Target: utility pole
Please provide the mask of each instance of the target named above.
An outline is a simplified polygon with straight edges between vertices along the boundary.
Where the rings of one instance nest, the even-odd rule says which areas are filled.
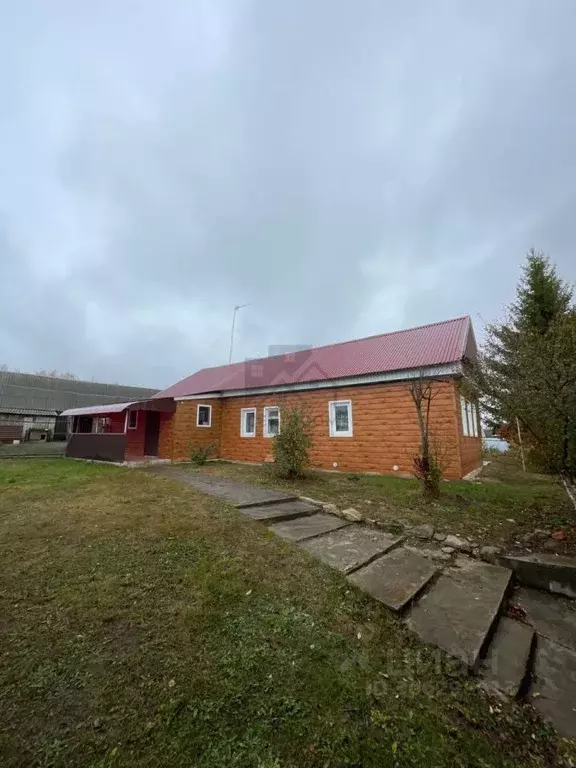
[[[230,341],[229,359],[229,363],[233,362],[232,361],[233,350],[236,313],[241,309],[250,306],[250,304],[245,304],[241,305],[237,305],[234,307]]]

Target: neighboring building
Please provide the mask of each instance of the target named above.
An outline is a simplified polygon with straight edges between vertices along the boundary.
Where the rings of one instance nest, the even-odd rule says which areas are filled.
[[[431,429],[439,442],[447,478],[460,478],[479,466],[482,455],[478,404],[462,398],[458,386],[468,362],[476,359],[477,349],[469,316],[412,329],[260,359],[200,370],[149,399],[111,407],[93,407],[66,412],[74,419],[74,432],[68,446],[68,455],[116,460],[144,458],[150,456],[175,460],[187,460],[191,443],[213,443],[217,458],[260,463],[271,460],[271,438],[281,429],[282,409],[290,404],[305,407],[314,419],[313,446],[310,452],[312,467],[350,471],[411,474],[420,439],[416,413],[408,387],[410,380],[423,376],[434,380],[437,393],[431,405]]]
[[[66,438],[66,419],[58,419],[61,412],[71,407],[100,404],[111,404],[129,399],[134,400],[153,396],[159,390],[136,387],[81,381],[72,379],[32,374],[0,371],[0,442],[13,442],[14,440]]]

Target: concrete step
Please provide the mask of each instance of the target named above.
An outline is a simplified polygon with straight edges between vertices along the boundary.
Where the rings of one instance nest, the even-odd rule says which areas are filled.
[[[350,573],[400,544],[404,538],[400,536],[395,536],[360,525],[350,525],[315,538],[304,540],[300,546],[319,559],[344,573]]]
[[[255,520],[263,522],[279,522],[312,515],[318,512],[318,507],[309,503],[304,502],[299,501],[286,501],[278,503],[255,506],[243,507],[239,509],[242,514]]]
[[[512,570],[461,557],[456,563],[457,567],[448,569],[414,607],[406,623],[424,642],[435,645],[463,662],[471,669],[476,669],[483,648],[489,637],[511,579]]]
[[[274,505],[274,504],[292,501],[299,501],[299,497],[294,494],[290,495],[279,492],[268,491],[267,489],[257,488],[258,489],[253,489],[255,498],[239,502],[234,505],[239,509],[247,509],[258,506]]]
[[[533,697],[531,702],[544,718],[549,719],[562,737],[576,739],[576,652],[547,638],[538,636],[534,670],[535,674],[535,679],[532,686]]]
[[[330,532],[349,525],[349,523],[336,516],[322,513],[312,515],[277,523],[269,526],[270,530],[282,538],[292,541],[299,541]]]
[[[398,612],[403,610],[418,594],[428,583],[437,572],[437,568],[427,559],[401,548],[390,552],[348,576],[348,580],[393,610]]]
[[[524,692],[529,676],[536,636],[532,627],[503,616],[499,621],[497,628],[481,667],[480,672],[485,681],[512,698],[517,698]]]
[[[526,620],[533,626],[537,634],[531,702],[538,711],[553,724],[561,735],[567,738],[576,738],[576,602],[568,599],[532,589],[521,587],[511,601],[526,612]]]
[[[525,611],[528,623],[532,625],[539,635],[546,637],[555,642],[576,651],[576,602],[528,588],[520,588],[510,601]]]
[[[564,595],[576,599],[576,558],[550,554],[535,554],[526,556],[520,556],[508,555],[500,558],[501,563],[513,569],[518,582],[526,586],[545,590],[549,592]]]

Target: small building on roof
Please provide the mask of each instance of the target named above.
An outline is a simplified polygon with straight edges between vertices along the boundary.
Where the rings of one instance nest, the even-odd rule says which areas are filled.
[[[467,365],[475,360],[477,351],[470,317],[463,317],[420,327],[238,363],[203,369],[144,401],[125,403],[123,409],[107,415],[90,408],[65,412],[76,418],[74,435],[84,435],[82,453],[90,452],[103,435],[123,435],[123,442],[118,438],[114,456],[126,459],[155,457],[172,460],[187,460],[191,445],[212,444],[214,458],[260,463],[272,460],[272,439],[281,430],[283,409],[292,406],[305,407],[313,420],[313,446],[310,452],[312,467],[343,471],[412,474],[413,460],[419,448],[419,427],[408,383],[418,376],[431,380],[436,393],[431,406],[430,423],[435,440],[440,444],[446,477],[459,479],[481,464],[481,442],[478,403],[460,394],[460,384]]]

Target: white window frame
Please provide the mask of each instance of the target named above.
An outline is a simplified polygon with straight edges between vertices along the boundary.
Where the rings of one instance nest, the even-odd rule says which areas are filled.
[[[462,430],[463,436],[467,437],[469,436],[468,419],[468,415],[467,400],[461,395],[461,412]]]
[[[257,410],[254,406],[249,408],[241,408],[240,433],[241,437],[246,438],[253,438],[256,436],[257,426]],[[250,433],[247,432],[245,428],[246,426],[246,417],[248,413],[254,413],[254,431]]]
[[[472,423],[473,429],[473,434],[475,438],[479,437],[478,414],[478,410],[477,403],[471,402]]]
[[[278,414],[278,434],[280,433],[281,425],[281,414],[279,406],[266,406],[263,410],[263,436],[266,438],[272,438],[276,436],[275,434],[271,433],[270,434],[268,422],[269,416],[269,412],[272,411],[277,410]]]
[[[138,425],[138,410],[129,410],[126,412],[125,423],[125,433],[129,430],[133,430],[137,429]],[[131,412],[136,414],[136,420],[134,426],[130,426],[130,417]]]
[[[461,396],[461,409],[462,431],[464,437],[479,437],[479,428],[477,407],[477,403],[468,400]]]
[[[336,401],[330,401],[328,405],[329,413],[329,437],[353,437],[353,431],[352,400],[338,400]],[[344,431],[336,430],[336,406],[347,406],[348,410],[348,430]]]
[[[201,428],[211,428],[212,406],[207,404],[202,404],[200,402],[197,406],[197,412],[196,427]],[[200,408],[207,408],[209,412],[208,424],[200,424],[199,421]]]

